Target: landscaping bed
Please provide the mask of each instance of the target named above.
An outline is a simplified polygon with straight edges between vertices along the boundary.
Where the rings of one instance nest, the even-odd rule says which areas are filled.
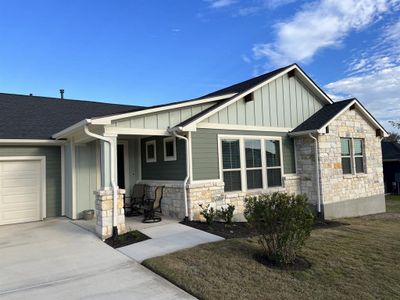
[[[230,225],[225,224],[227,223],[215,221],[210,225],[205,222],[197,221],[182,221],[181,224],[185,225],[213,234],[220,236],[226,239],[252,237],[257,235],[257,232],[246,222],[234,222]],[[313,229],[329,228],[336,227],[349,224],[337,221],[321,220],[319,219],[314,222]]]
[[[329,227],[319,226],[317,230],[313,230],[299,256],[309,262],[311,267],[300,270],[284,270],[271,266],[256,257],[262,250],[256,238],[232,238],[224,241],[202,245],[160,257],[154,258],[144,261],[144,265],[200,299],[362,299],[389,299],[400,298],[400,267],[399,263],[400,243],[399,235],[400,229],[399,219],[393,218],[392,214],[400,216],[400,197],[394,197],[387,200],[388,214],[380,214],[381,218],[350,218],[343,220],[348,226],[333,226]]]
[[[105,243],[114,248],[124,247],[125,246],[139,242],[149,239],[151,238],[147,236],[139,231],[135,230],[134,231],[130,231],[122,235],[119,235],[115,237],[111,237],[105,240]]]

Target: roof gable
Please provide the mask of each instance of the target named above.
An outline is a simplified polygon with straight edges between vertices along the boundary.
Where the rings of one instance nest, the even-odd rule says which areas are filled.
[[[326,127],[330,124],[343,113],[349,109],[353,106],[358,109],[362,117],[366,119],[371,125],[377,129],[382,130],[384,136],[388,136],[387,132],[381,124],[368,112],[356,98],[352,98],[327,105],[317,112],[304,122],[289,133],[293,136],[302,135],[315,132],[322,133],[326,133]]]
[[[177,125],[176,127],[183,131],[189,131],[196,130],[196,124],[208,118],[213,114],[238,101],[244,97],[274,80],[290,72],[294,72],[295,76],[300,80],[318,97],[326,104],[330,104],[334,102],[310,79],[296,63],[292,65],[288,66],[266,74],[263,76],[256,77],[254,81],[250,80],[243,83],[231,86],[230,88],[235,87],[235,89],[239,86],[244,86],[242,91],[235,95],[215,105],[214,109],[206,110],[192,117]],[[250,83],[254,85],[250,87]]]
[[[205,126],[208,128],[214,124],[267,127],[272,128],[284,128],[291,130],[303,122],[323,107],[325,103],[318,96],[305,86],[301,80],[295,75],[290,77],[287,73],[282,75],[259,88],[252,93],[252,101],[247,101],[245,97],[216,112],[198,124],[198,127]]]

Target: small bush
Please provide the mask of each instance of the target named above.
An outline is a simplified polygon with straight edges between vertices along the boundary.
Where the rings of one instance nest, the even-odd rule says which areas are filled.
[[[217,216],[221,219],[227,224],[230,225],[232,224],[233,214],[235,210],[235,206],[231,204],[228,204],[226,208],[223,207],[219,210],[217,210]]]
[[[203,204],[199,204],[200,208],[201,208],[200,215],[202,215],[206,220],[207,224],[211,225],[214,220],[216,216],[216,210],[208,204],[206,207],[203,207]]]
[[[263,194],[257,197],[250,197],[245,199],[245,209],[244,214],[247,220],[255,229],[259,235],[259,242],[262,246],[268,259],[278,265],[281,265],[293,263],[298,252],[304,244],[305,240],[310,236],[314,217],[307,204],[307,197],[304,195],[294,195],[276,192],[272,194]]]

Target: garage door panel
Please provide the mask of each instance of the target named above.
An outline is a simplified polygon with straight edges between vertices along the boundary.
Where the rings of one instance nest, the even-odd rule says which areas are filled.
[[[2,172],[11,172],[16,173],[20,171],[23,172],[30,172],[37,173],[40,168],[40,161],[29,161],[29,163],[26,162],[28,161],[3,161],[2,163],[1,161],[2,168],[1,166]]]
[[[39,160],[13,161],[0,161],[0,225],[41,220],[41,210],[42,176],[41,164]]]

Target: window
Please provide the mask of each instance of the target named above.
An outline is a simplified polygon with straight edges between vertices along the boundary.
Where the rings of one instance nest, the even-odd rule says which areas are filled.
[[[274,187],[281,186],[282,182],[281,178],[282,176],[282,172],[280,154],[280,142],[276,140],[266,140],[265,143],[266,161],[267,177],[268,187]]]
[[[239,139],[227,139],[222,141],[222,161],[223,175],[223,179],[225,183],[225,191],[238,191],[242,189],[241,180],[241,173],[240,154]]]
[[[364,157],[364,141],[365,140],[361,139],[341,138],[341,156],[343,174],[364,173],[365,172]]]
[[[172,161],[176,160],[176,138],[174,137],[167,137],[169,138],[164,138],[163,142],[164,144],[164,161]]]
[[[245,136],[240,137],[232,136],[224,136],[220,141],[220,153],[221,177],[225,184],[225,191],[243,191],[259,189],[265,189],[271,187],[277,187],[282,185],[282,173],[281,142],[280,138],[272,138]]]
[[[355,173],[363,173],[365,172],[364,167],[364,143],[363,139],[355,139],[353,140],[354,146],[354,153],[355,169]]]
[[[351,159],[351,147],[350,145],[351,139],[347,138],[341,138],[341,152],[342,168],[343,174],[352,174]]]
[[[147,163],[156,162],[156,141],[154,140],[150,141],[147,141],[145,145],[146,147],[146,161]]]
[[[263,187],[262,175],[261,142],[260,140],[246,140],[245,143],[246,166],[247,186],[248,189],[259,189]]]

